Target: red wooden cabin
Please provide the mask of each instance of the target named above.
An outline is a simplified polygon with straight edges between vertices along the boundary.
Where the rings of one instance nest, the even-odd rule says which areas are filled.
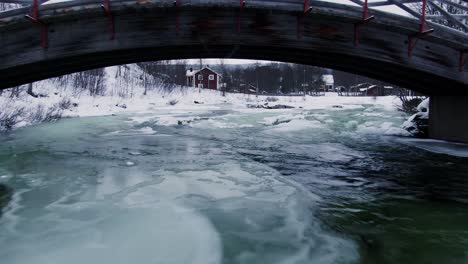
[[[188,70],[186,75],[187,79],[187,86],[192,87],[208,89],[218,90],[220,85],[220,79],[221,75],[212,69],[208,67],[204,67],[204,68],[195,71],[191,68],[192,69]]]

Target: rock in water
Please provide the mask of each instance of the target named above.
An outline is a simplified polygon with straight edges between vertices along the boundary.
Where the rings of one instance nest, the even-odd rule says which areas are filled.
[[[296,107],[285,105],[273,105],[275,106],[270,106],[264,107],[267,109],[291,109]]]
[[[249,108],[255,108],[272,109],[291,109],[296,107],[285,105],[277,105],[269,106],[267,103],[263,105],[259,105],[247,104],[248,109]]]

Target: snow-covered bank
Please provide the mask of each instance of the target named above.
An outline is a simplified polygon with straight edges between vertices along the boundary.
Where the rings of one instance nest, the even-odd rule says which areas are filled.
[[[319,97],[285,96],[262,96],[227,93],[224,97],[220,91],[185,87],[168,87],[156,77],[150,77],[152,86],[148,87],[147,76],[138,65],[110,66],[95,75],[82,76],[78,75],[70,77],[51,79],[34,83],[34,92],[38,97],[30,96],[24,88],[17,90],[3,91],[0,95],[0,131],[14,129],[64,117],[104,116],[128,112],[153,112],[161,109],[186,111],[191,110],[211,110],[229,106],[230,108],[245,112],[268,111],[287,111],[287,109],[278,109],[274,110],[275,106],[284,106],[308,110],[315,109],[328,109],[341,110],[361,108],[365,105],[374,105],[395,110],[400,101],[395,97],[341,97],[334,93],[328,93],[324,96]]]
[[[276,97],[226,93],[223,97],[221,92],[217,91],[184,87],[178,87],[170,91],[155,89],[143,95],[143,89],[134,89],[135,95],[131,97],[122,97],[113,95],[93,96],[86,94],[74,94],[67,89],[58,90],[46,81],[38,84],[35,93],[44,94],[48,97],[33,97],[25,93],[16,98],[9,98],[5,92],[0,98],[0,108],[3,113],[14,112],[21,108],[22,110],[13,128],[22,127],[40,122],[42,119],[33,119],[30,113],[37,113],[38,109],[42,109],[46,112],[50,111],[60,113],[62,117],[104,116],[128,112],[151,112],[159,110],[210,110],[217,109],[223,104],[228,105],[234,109],[245,112],[270,111],[288,111],[286,110],[252,109],[247,107],[248,104],[265,105],[273,106],[278,105],[285,105],[306,110],[317,109],[328,109],[341,110],[361,108],[363,104],[371,104],[393,109],[398,101],[393,97],[372,98],[368,97],[340,97],[335,94],[328,94],[322,97],[314,97],[280,96]]]

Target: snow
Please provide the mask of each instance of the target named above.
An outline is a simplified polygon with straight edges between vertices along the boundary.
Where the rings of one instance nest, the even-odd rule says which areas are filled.
[[[278,125],[274,126],[273,130],[275,131],[286,132],[302,130],[308,129],[323,128],[323,125],[318,121],[312,121],[301,119],[295,119],[287,123],[282,123]]]
[[[58,3],[63,2],[68,2],[73,0],[49,0],[49,1],[42,3],[42,5],[46,5]]]
[[[188,77],[194,76],[198,71],[199,70],[187,70],[186,75]]]
[[[325,96],[276,96],[274,101],[270,96],[227,93],[224,97],[220,91],[187,87],[176,87],[169,90],[158,84],[150,87],[144,96],[143,71],[135,64],[130,65],[109,67],[104,69],[103,85],[105,89],[102,95],[93,96],[86,90],[76,88],[71,80],[64,83],[51,79],[34,83],[34,93],[45,96],[36,98],[23,92],[17,97],[10,99],[10,91],[4,91],[0,98],[0,108],[5,113],[14,113],[16,109],[24,108],[24,112],[19,117],[13,129],[34,125],[43,121],[34,117],[40,108],[45,112],[56,109],[64,118],[79,117],[121,115],[131,114],[128,121],[143,125],[141,129],[133,131],[117,131],[106,136],[127,135],[157,135],[145,122],[156,123],[169,126],[175,125],[204,126],[219,128],[231,128],[250,127],[253,125],[242,122],[232,122],[223,118],[204,120],[199,118],[205,114],[210,113],[214,110],[229,109],[243,114],[267,112],[276,115],[266,115],[264,120],[259,122],[271,127],[274,132],[287,132],[327,127],[327,123],[335,122],[326,115],[322,114],[307,117],[303,114],[309,110],[322,110],[343,111],[355,109],[364,109],[365,104],[387,110],[395,110],[399,103],[399,99],[393,96],[381,97],[349,97],[339,96],[335,93],[325,93]],[[377,124],[355,125],[356,131],[361,133],[402,134],[390,126]],[[248,108],[247,105],[266,105],[270,106],[281,105],[292,106],[292,109],[276,109]],[[69,100],[69,107],[62,109],[58,106]],[[373,115],[371,108],[366,110],[365,114]],[[121,71],[126,71],[122,76]],[[188,118],[187,113],[191,113]],[[0,130],[5,129],[0,126]]]
[[[18,108],[24,108],[27,114],[20,117],[13,128],[17,128],[32,125],[38,123],[30,116],[40,108],[49,109],[56,107],[62,102],[68,100],[75,106],[62,110],[62,117],[80,117],[113,115],[125,113],[152,113],[156,111],[179,111],[183,113],[189,111],[207,111],[219,109],[223,106],[229,105],[234,109],[243,112],[252,112],[265,111],[265,109],[250,109],[245,106],[249,104],[287,105],[306,110],[319,109],[326,109],[341,110],[361,108],[363,104],[372,104],[393,110],[398,103],[397,97],[341,97],[334,93],[327,93],[322,97],[302,96],[278,96],[276,102],[269,102],[268,96],[260,96],[228,93],[223,97],[221,91],[186,87],[177,87],[169,91],[159,87],[152,87],[145,96],[141,79],[142,71],[137,65],[130,65],[125,69],[129,72],[127,77],[117,76],[117,66],[105,68],[105,74],[104,81],[105,91],[102,96],[93,96],[86,92],[79,91],[69,82],[64,85],[52,79],[34,83],[34,92],[46,96],[35,98],[23,92],[19,97],[11,99],[9,91],[4,91],[0,98],[0,107],[6,111],[13,111]],[[291,123],[299,127],[301,122]],[[284,109],[266,111],[287,111]],[[173,123],[174,119],[165,121]],[[168,103],[173,101],[172,105]]]
[[[372,89],[378,85],[371,85],[371,86],[364,88],[362,88],[358,89],[362,92],[364,92]]]
[[[375,9],[381,11],[395,14],[409,17],[413,17],[409,13],[394,5],[389,5],[391,6],[387,6],[373,7],[369,9]],[[357,6],[359,6],[358,5],[348,0],[322,0],[322,1],[335,3],[348,5]],[[71,0],[51,0],[44,3],[42,4],[44,5],[62,2],[73,1]],[[235,64],[237,60],[233,59],[230,60],[232,60],[231,64]],[[212,61],[216,62],[217,61],[213,59]],[[254,63],[254,61],[251,62]]]
[[[427,118],[428,117],[429,111],[429,107],[430,99],[428,98],[424,100],[417,106],[417,109],[419,112],[426,113]]]
[[[323,82],[327,85],[333,85],[334,83],[334,78],[332,74],[324,74],[326,75],[322,75],[322,78]]]
[[[430,98],[427,98],[421,102],[417,107],[418,112],[410,117],[403,123],[402,128],[406,130],[411,132],[411,134],[416,135],[423,133],[420,128],[418,124],[419,120],[428,120],[429,118],[429,108]]]

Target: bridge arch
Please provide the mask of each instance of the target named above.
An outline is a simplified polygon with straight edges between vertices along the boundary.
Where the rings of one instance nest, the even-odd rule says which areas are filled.
[[[320,66],[355,73],[390,82],[430,95],[468,95],[468,81],[467,66],[460,68],[460,62],[468,48],[468,35],[436,24],[429,25],[436,30],[428,36],[417,36],[420,25],[417,20],[383,12],[372,11],[376,19],[359,28],[359,44],[355,43],[355,24],[362,20],[362,8],[324,2],[315,2],[310,12],[304,12],[303,2],[296,0],[266,1],[247,1],[244,7],[236,0],[178,0],[125,0],[113,1],[107,6],[96,0],[80,0],[40,6],[40,21],[33,23],[24,17],[31,12],[30,8],[22,8],[0,13],[0,89],[74,72],[100,67],[153,60],[200,58],[230,58],[272,60]],[[417,40],[409,57],[408,41]],[[41,22],[48,26],[42,28]]]

